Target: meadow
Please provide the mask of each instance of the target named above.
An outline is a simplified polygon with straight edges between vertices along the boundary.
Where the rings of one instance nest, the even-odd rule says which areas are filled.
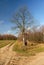
[[[0,48],[2,48],[8,45],[10,46],[12,46],[14,44],[13,48],[11,49],[20,55],[27,56],[32,56],[37,54],[35,53],[44,52],[44,43],[34,43],[33,45],[29,44],[34,42],[29,42],[27,46],[23,46],[23,43],[17,40],[0,40]],[[10,44],[11,45],[9,45],[9,44]]]
[[[21,55],[26,56],[32,56],[36,55],[36,53],[44,52],[44,43],[39,43],[29,42],[27,46],[23,46],[22,43],[23,45],[22,41],[21,43],[16,42],[16,43],[13,47],[13,51],[15,51]],[[33,44],[33,45],[30,44],[34,43]]]
[[[0,40],[0,48],[1,48],[9,44],[11,44],[16,41],[14,40]]]
[[[37,54],[35,53],[44,52],[44,43],[34,43],[34,45],[32,46],[29,44],[34,42],[29,42],[27,46],[23,46],[23,43],[17,40],[0,40],[0,48],[2,48],[8,45],[10,46],[12,46],[15,42],[15,44],[12,49],[14,51],[19,55],[26,56],[32,56]],[[10,44],[11,45],[9,45],[9,44]]]

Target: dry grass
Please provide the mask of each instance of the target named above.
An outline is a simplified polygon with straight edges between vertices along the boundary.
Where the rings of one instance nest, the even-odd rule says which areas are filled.
[[[30,42],[29,41],[27,46],[24,46],[22,42],[17,41],[14,46],[13,49],[13,51],[15,51],[19,54],[25,56],[32,56],[37,54],[35,53],[44,52],[44,44],[41,44]]]
[[[0,40],[0,48],[1,48],[13,42],[15,42],[15,40]]]

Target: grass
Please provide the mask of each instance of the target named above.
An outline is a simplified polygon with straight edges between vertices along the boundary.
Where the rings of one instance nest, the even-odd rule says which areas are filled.
[[[44,44],[39,44],[41,43],[38,44],[37,42],[37,45],[30,46],[32,45],[25,46],[21,45],[24,43],[20,43],[20,45],[18,42],[14,45],[13,50],[14,51],[15,51],[19,54],[25,56],[32,56],[37,54],[35,53],[44,52]],[[35,44],[36,44],[36,43],[35,42]]]
[[[15,50],[18,54],[26,56],[35,55],[34,51],[32,51],[32,50],[34,46],[32,47],[31,45],[31,50],[29,45],[27,46],[23,46],[22,43],[23,45],[22,41],[19,45],[18,41],[14,46],[13,49],[14,52]]]
[[[36,55],[36,53],[39,53],[39,52],[44,52],[44,44],[40,44],[40,43],[34,43],[35,45],[32,46],[30,44],[26,46],[23,46],[23,43],[21,42],[20,41],[19,42],[17,41],[15,42],[15,40],[0,40],[0,48],[1,48],[7,45],[10,44],[10,46],[15,42],[15,45],[13,46],[13,51],[16,51],[19,55],[23,55],[23,56],[32,56],[32,55]],[[32,43],[32,42],[29,42],[29,43]],[[37,44],[37,45],[36,45]]]
[[[34,49],[36,50],[34,51],[39,52],[44,52],[44,47],[39,47]]]
[[[15,42],[15,40],[0,40],[0,48],[1,48],[11,43]]]

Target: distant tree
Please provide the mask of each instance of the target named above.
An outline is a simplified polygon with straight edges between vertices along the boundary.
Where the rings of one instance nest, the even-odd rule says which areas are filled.
[[[13,27],[12,26],[12,30],[18,29],[16,30],[21,33],[23,37],[23,40],[24,46],[26,41],[25,34],[26,32],[31,25],[33,26],[34,20],[33,16],[32,16],[26,7],[22,7],[24,8],[20,8],[18,12],[14,13],[16,14],[14,16],[13,14],[12,21],[10,21],[16,25]]]
[[[0,40],[16,40],[18,38],[16,36],[9,34],[10,35],[6,34],[3,34],[5,35],[0,35]]]
[[[43,24],[40,28],[40,32],[42,33],[43,41],[44,43],[44,26]]]

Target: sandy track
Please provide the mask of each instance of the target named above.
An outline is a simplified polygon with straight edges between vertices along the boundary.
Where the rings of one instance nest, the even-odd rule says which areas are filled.
[[[8,44],[8,45],[0,49],[0,65],[7,65],[10,60],[12,56],[16,54],[15,51],[13,54],[12,49],[14,45],[15,44],[10,45],[12,44]]]
[[[34,57],[36,58],[30,62],[30,65],[44,65],[44,52],[42,52],[38,54]]]
[[[44,52],[42,52],[40,53],[35,56],[30,57],[20,56],[17,55],[16,52],[13,52],[12,49],[14,45],[15,44],[10,45],[10,44],[0,49],[0,65],[44,65]]]

